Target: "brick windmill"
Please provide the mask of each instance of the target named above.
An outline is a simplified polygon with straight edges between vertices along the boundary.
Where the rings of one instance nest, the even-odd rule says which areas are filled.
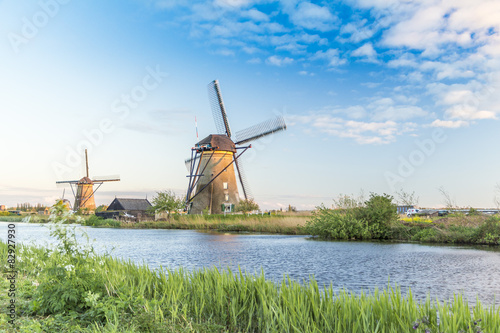
[[[218,81],[215,80],[208,85],[209,98],[218,134],[212,134],[195,144],[192,150],[190,159],[186,160],[190,174],[186,200],[186,206],[190,214],[198,214],[207,209],[211,214],[217,214],[234,211],[235,206],[239,201],[239,195],[236,178],[238,177],[245,199],[251,199],[249,189],[243,169],[240,157],[251,145],[244,146],[249,142],[286,129],[284,118],[280,116],[238,132],[233,137],[229,124]],[[236,177],[235,166],[237,173]]]
[[[85,149],[86,172],[86,176],[79,180],[61,181],[57,181],[56,184],[69,184],[75,197],[75,202],[73,208],[76,211],[80,209],[90,211],[94,211],[96,208],[94,197],[95,192],[97,191],[104,182],[120,181],[119,176],[109,177],[101,177],[93,179],[90,179],[89,174],[88,160],[87,149]],[[73,186],[74,184],[76,188],[76,194]],[[96,189],[94,189],[94,185],[98,185]]]

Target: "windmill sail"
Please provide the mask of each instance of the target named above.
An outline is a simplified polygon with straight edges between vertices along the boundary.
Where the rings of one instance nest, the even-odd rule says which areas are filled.
[[[120,181],[120,177],[116,175],[103,177],[96,177],[93,179],[89,179],[89,173],[88,160],[87,149],[85,149],[85,176],[78,180],[58,181],[55,183],[59,186],[69,184],[75,197],[74,209],[77,210],[81,209],[89,211],[95,210],[95,205],[94,194],[104,182],[116,181]],[[73,184],[76,189],[76,194],[73,188]],[[94,185],[98,186],[94,190]]]
[[[191,158],[185,161],[189,174],[189,181],[186,199],[186,208],[190,214],[200,214],[206,211],[213,214],[232,212],[240,200],[238,187],[238,178],[245,199],[253,199],[245,174],[240,156],[252,146],[241,146],[241,144],[287,129],[283,117],[278,117],[249,128],[236,134],[237,140],[232,139],[232,134],[229,124],[227,115],[221,94],[218,81],[216,79],[208,85],[208,94],[217,131],[217,134],[212,134],[195,144],[191,151]],[[238,152],[239,148],[244,150]]]
[[[266,121],[243,130],[236,133],[236,140],[235,144],[238,145],[246,143],[263,137],[279,131],[286,130],[286,125],[283,116],[278,116],[278,117]]]
[[[243,193],[244,194],[244,198],[247,200],[251,198],[253,199],[253,196],[250,190],[246,176],[244,171],[243,164],[241,159],[235,159],[235,163]]]
[[[98,182],[105,182],[116,181],[120,181],[120,176],[118,175],[110,175],[108,176],[98,176],[91,180],[95,183]]]
[[[219,85],[217,80],[213,80],[208,86],[209,101],[211,106],[215,124],[218,132],[218,134],[225,134],[229,137],[231,137],[231,132],[225,108],[220,91]]]

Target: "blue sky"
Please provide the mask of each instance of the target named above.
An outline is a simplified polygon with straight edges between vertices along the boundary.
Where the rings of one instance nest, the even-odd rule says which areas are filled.
[[[422,1],[354,0],[347,1],[239,0],[187,1],[179,0],[89,1],[47,0],[28,2],[0,0],[0,94],[2,158],[0,165],[0,204],[12,205],[22,202],[51,204],[64,190],[55,186],[55,181],[83,177],[82,149],[89,148],[91,176],[120,175],[122,182],[105,184],[96,195],[97,204],[108,204],[115,197],[150,197],[160,190],[170,189],[181,195],[188,187],[184,162],[197,139],[194,120],[196,115],[200,139],[215,131],[205,86],[218,78],[233,132],[279,115],[285,116],[288,130],[256,142],[244,160],[247,176],[256,200],[264,209],[291,206],[309,210],[322,203],[329,205],[340,194],[416,192],[421,206],[436,207],[444,205],[439,188],[445,189],[459,206],[493,207],[500,175],[498,116],[500,109],[500,3],[496,1]]]

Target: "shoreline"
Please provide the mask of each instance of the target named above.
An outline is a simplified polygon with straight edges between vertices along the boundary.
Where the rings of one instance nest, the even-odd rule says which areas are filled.
[[[398,286],[390,286],[365,293],[354,293],[344,289],[338,292],[327,286],[321,291],[314,279],[303,285],[286,277],[280,282],[267,281],[263,274],[249,274],[238,271],[210,269],[186,270],[155,269],[102,255],[91,256],[83,247],[75,245],[70,250],[48,251],[42,247],[19,246],[17,266],[17,330],[29,331],[90,332],[126,331],[135,332],[281,332],[298,330],[302,332],[373,332],[423,332],[427,329],[433,331],[456,332],[474,327],[487,332],[500,332],[500,309],[494,306],[484,306],[479,302],[473,307],[469,307],[467,300],[457,293],[450,301],[440,302],[430,299],[418,302],[409,291],[404,295]],[[0,329],[15,331],[7,320],[6,306],[9,299],[2,292],[0,316]],[[7,245],[0,241],[0,256],[6,257]],[[5,276],[0,281],[2,291],[9,287]]]

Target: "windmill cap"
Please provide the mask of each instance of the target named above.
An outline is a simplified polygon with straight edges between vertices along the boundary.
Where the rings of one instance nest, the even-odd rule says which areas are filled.
[[[236,151],[235,145],[233,141],[226,135],[218,135],[212,134],[203,139],[196,144],[196,147],[199,148],[205,147],[209,149],[221,151],[229,151],[235,153]]]
[[[93,182],[90,178],[86,177],[84,177],[80,179],[79,182],[79,183],[92,184],[93,184]]]

